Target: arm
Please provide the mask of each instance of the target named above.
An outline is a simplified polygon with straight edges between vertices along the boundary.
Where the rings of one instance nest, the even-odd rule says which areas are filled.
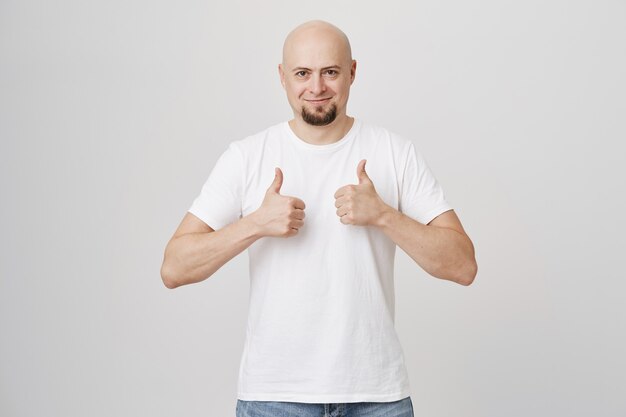
[[[161,270],[161,276],[165,286],[172,289],[182,285],[200,282],[206,279],[227,262],[247,248],[259,238],[256,225],[247,216],[216,231],[194,215],[190,213],[186,213],[179,227],[167,245]]]
[[[305,203],[296,197],[284,196],[279,194],[283,179],[282,171],[277,167],[274,180],[266,192],[265,197],[259,209],[216,231],[190,212],[186,213],[180,225],[166,247],[161,272],[162,281],[166,287],[172,289],[182,285],[200,282],[208,278],[227,262],[247,248],[258,239],[265,236],[288,237],[296,235],[303,223]]]
[[[365,160],[361,160],[357,168],[358,185],[349,185],[342,187],[335,193],[337,214],[343,224],[347,224],[378,227],[430,275],[468,286],[472,283],[477,273],[473,244],[465,232],[456,214],[451,210],[443,213],[434,219],[427,225],[422,224],[386,204],[377,193],[373,183],[365,171]]]
[[[472,283],[477,273],[477,264],[475,258],[474,247],[470,239],[465,232],[454,210],[446,211],[434,219],[427,225],[422,224],[387,205],[379,219],[377,226],[429,274],[435,277],[452,281],[466,286]]]

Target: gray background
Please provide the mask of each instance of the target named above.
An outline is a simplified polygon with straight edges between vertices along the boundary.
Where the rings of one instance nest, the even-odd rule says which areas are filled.
[[[243,346],[248,297],[247,254],[243,253],[204,282],[171,290],[164,288],[159,273],[164,247],[227,144],[292,116],[276,72],[284,36],[299,23],[314,18],[328,19],[349,35],[358,67],[347,113],[388,128],[413,140],[426,158],[476,246],[479,272],[474,285],[465,287],[428,276],[398,248],[396,272],[396,324],[409,368],[415,416],[622,416],[626,414],[624,272],[624,161],[626,73],[626,4],[622,1],[500,1],[364,2],[320,1],[312,2],[109,1],[0,1],[0,163],[2,247],[0,253],[0,416],[234,416],[238,365]]]

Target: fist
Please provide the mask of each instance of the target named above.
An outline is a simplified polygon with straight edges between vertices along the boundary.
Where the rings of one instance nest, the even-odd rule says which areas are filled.
[[[253,214],[253,220],[259,228],[262,236],[288,237],[296,235],[298,231],[304,224],[304,215],[305,204],[301,199],[290,196],[284,196],[279,193],[283,182],[283,174],[280,168],[275,168],[275,178],[267,190],[263,201],[260,207]]]
[[[379,196],[376,191],[373,183],[365,171],[365,167],[366,159],[360,161],[357,167],[357,176],[359,183],[356,185],[346,185],[338,189],[334,195],[335,201],[336,213],[342,223],[363,226],[376,225],[387,206]]]

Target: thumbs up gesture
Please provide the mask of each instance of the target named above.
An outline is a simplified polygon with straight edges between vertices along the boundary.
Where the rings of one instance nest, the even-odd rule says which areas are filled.
[[[273,181],[267,190],[263,201],[261,205],[252,215],[253,220],[258,227],[262,236],[288,237],[294,236],[303,225],[305,204],[301,199],[290,196],[284,196],[279,193],[283,182],[283,174],[280,168],[275,168],[275,176]]]
[[[357,185],[349,184],[338,189],[334,195],[337,209],[336,213],[343,224],[349,224],[365,226],[370,225],[374,226],[378,225],[381,216],[389,206],[383,201],[377,193],[373,183],[365,171],[365,166],[366,160],[362,159],[357,166],[357,177],[359,182]]]

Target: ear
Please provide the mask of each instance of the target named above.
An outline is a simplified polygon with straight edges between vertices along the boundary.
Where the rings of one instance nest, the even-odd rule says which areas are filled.
[[[356,59],[354,59],[352,60],[352,64],[350,67],[350,84],[351,86],[354,81],[354,77],[356,74]]]
[[[283,88],[285,88],[285,81],[284,72],[282,66],[283,65],[279,63],[278,65],[278,69],[280,80],[281,83]]]

